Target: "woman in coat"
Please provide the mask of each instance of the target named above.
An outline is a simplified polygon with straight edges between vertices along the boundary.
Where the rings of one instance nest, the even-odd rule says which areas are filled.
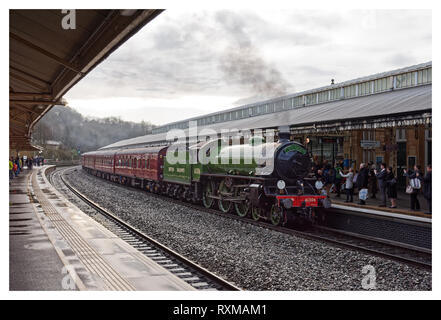
[[[357,177],[357,187],[360,192],[363,189],[367,189],[368,187],[368,177],[369,171],[365,163],[361,163],[363,164],[360,164],[360,170]],[[365,200],[361,200],[360,198],[359,203],[359,204],[364,205],[366,204]]]
[[[388,166],[387,170],[387,174],[385,179],[387,191],[387,195],[390,200],[391,200],[391,204],[390,208],[397,208],[396,204],[397,194],[397,180],[394,173],[393,172],[393,168]]]
[[[412,188],[412,192],[410,194],[410,206],[412,211],[419,211],[420,209],[420,204],[418,199],[418,195],[420,190],[416,188]],[[418,164],[414,166],[414,171],[410,171],[404,170],[404,176],[408,177],[409,181],[413,179],[417,179],[421,181],[422,177],[420,173],[421,168]]]
[[[428,165],[426,169],[426,175],[424,176],[423,183],[423,195],[427,202],[429,210],[428,214],[431,214],[432,212],[432,169],[431,165]]]
[[[347,174],[343,174],[340,170],[339,172],[340,176],[346,178],[345,186],[346,196],[346,201],[344,202],[353,202],[353,178],[354,174],[353,171],[353,167],[349,168],[349,172]]]

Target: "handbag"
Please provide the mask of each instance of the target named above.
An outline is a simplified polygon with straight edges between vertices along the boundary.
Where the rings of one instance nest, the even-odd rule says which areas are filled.
[[[362,200],[367,200],[368,196],[368,189],[364,188],[365,189],[361,189],[359,192],[359,199]]]
[[[419,179],[417,178],[412,178],[414,179],[410,179],[410,186],[414,189],[420,189],[421,187],[421,183]]]
[[[317,190],[319,190],[323,188],[323,183],[320,181],[316,181],[315,186]]]
[[[413,189],[411,185],[408,185],[406,188],[406,193],[408,194],[412,194],[413,193]]]

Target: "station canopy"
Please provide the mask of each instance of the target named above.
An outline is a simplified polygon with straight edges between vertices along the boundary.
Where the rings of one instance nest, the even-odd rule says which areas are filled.
[[[163,11],[154,9],[151,10],[43,10],[10,10],[9,15],[10,22],[9,35],[9,124],[10,148],[17,150],[38,150],[31,143],[32,130],[36,123],[55,105],[64,105],[63,95],[122,44]],[[68,20],[68,14],[75,18]]]
[[[303,133],[308,134],[334,132],[351,130],[383,128],[424,124],[430,124],[432,116],[432,84],[408,88],[393,90],[377,94],[345,99],[292,109],[238,120],[230,121],[198,127],[198,131],[205,129],[212,129],[218,133],[225,129],[234,132],[239,130],[276,129],[280,127],[290,127],[292,133]],[[128,148],[171,143],[167,139],[167,133],[159,133],[123,140],[101,148],[102,150],[107,149]],[[189,129],[184,129],[185,134],[189,136]]]

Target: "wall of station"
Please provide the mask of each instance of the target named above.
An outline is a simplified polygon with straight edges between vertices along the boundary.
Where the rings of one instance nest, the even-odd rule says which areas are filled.
[[[399,183],[400,187],[404,187],[406,182],[402,175],[404,169],[412,168],[414,164],[421,165],[424,171],[426,166],[432,162],[432,147],[431,126],[418,125],[413,127],[405,127],[368,130],[358,130],[348,131],[336,134],[322,135],[296,135],[291,138],[302,143],[310,141],[306,144],[311,155],[321,163],[326,160],[330,163],[334,163],[337,161],[342,161],[345,167],[359,168],[360,163],[367,163],[371,161],[379,166],[380,162],[385,162],[388,166],[392,166],[399,179]]]

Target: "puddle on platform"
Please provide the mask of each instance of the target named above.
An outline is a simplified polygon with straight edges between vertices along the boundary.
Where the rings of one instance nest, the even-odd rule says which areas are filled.
[[[9,235],[30,235],[31,233],[27,231],[11,231],[10,230]]]
[[[9,219],[10,222],[21,221],[29,221],[33,219],[31,218],[23,218],[21,219]]]

